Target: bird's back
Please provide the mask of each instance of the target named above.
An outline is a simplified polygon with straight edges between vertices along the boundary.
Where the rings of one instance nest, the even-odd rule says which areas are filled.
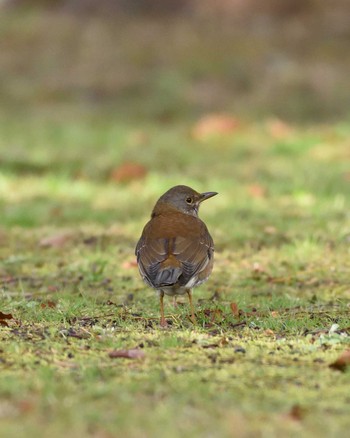
[[[146,225],[136,248],[137,261],[142,276],[149,285],[157,289],[173,287],[178,288],[191,288],[205,281],[210,274],[213,264],[213,241],[204,223],[197,217],[172,210],[169,214],[161,214],[153,217]]]

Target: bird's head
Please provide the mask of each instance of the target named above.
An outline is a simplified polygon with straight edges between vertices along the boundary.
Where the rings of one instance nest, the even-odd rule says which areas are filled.
[[[170,189],[160,197],[155,206],[152,213],[152,217],[163,213],[169,210],[174,210],[197,217],[200,204],[205,200],[217,195],[217,192],[209,192],[199,193],[187,186],[182,185],[178,185]]]

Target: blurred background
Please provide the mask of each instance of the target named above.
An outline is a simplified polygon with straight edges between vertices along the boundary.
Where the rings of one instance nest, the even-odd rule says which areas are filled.
[[[162,192],[179,183],[190,185],[199,190],[216,190],[222,195],[215,200],[216,207],[202,212],[216,217],[224,236],[244,242],[250,236],[254,242],[258,227],[272,224],[287,228],[298,208],[301,215],[343,210],[349,182],[350,30],[350,6],[348,0],[215,0],[6,0],[0,0],[0,206],[3,212],[0,225],[13,226],[73,225],[88,223],[110,224],[118,220],[129,225],[133,243],[154,202]],[[242,217],[246,227],[232,228],[232,217]],[[258,220],[265,214],[262,226]]]
[[[229,111],[249,118],[273,114],[282,118],[301,122],[338,119],[349,116],[350,89],[350,6],[347,0],[325,1],[321,0],[31,0],[1,0],[0,81],[1,110],[34,111],[42,109],[46,111],[84,107],[85,111],[114,111],[117,117],[140,119],[156,119],[166,122],[179,118],[197,117],[206,112]]]

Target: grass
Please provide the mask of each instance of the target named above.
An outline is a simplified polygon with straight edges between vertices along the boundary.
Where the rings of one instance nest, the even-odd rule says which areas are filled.
[[[315,124],[282,124],[274,119],[238,116],[237,128],[200,138],[193,133],[200,112],[216,110],[220,102],[230,111],[247,99],[242,95],[233,108],[224,104],[231,99],[224,89],[225,99],[199,111],[198,101],[190,109],[179,90],[189,91],[197,74],[206,82],[206,69],[229,88],[224,80],[227,64],[221,64],[216,36],[209,48],[196,36],[186,22],[178,26],[152,23],[151,33],[140,32],[152,53],[160,53],[155,68],[135,41],[123,42],[115,61],[121,76],[108,76],[111,45],[110,28],[92,19],[86,35],[84,23],[68,17],[11,13],[2,31],[10,43],[1,50],[0,64],[9,67],[7,86],[1,85],[0,126],[0,311],[11,316],[0,318],[0,436],[99,437],[263,437],[344,437],[348,435],[350,366],[343,372],[328,367],[350,346],[349,167],[349,121]],[[159,304],[156,294],[142,283],[134,263],[134,247],[155,201],[169,186],[185,183],[200,191],[216,190],[220,194],[201,207],[201,214],[214,238],[216,263],[210,280],[194,291],[197,325],[190,323],[188,306],[185,300],[176,308],[166,299],[167,330],[159,328]],[[102,54],[98,45],[89,47],[88,58],[100,60],[95,64],[79,58],[77,70],[86,83],[78,93],[71,63],[62,64],[64,38],[94,39],[99,35],[109,45]],[[119,182],[114,173],[125,162],[137,163],[147,171],[143,178]],[[136,359],[110,358],[111,351],[136,349]],[[245,57],[252,46],[239,40],[233,46],[226,41],[227,51],[240,49]],[[176,54],[157,50],[177,36]],[[98,92],[117,95],[116,101],[98,104]],[[271,105],[280,108],[289,100],[277,92]],[[169,25],[169,32],[162,43],[153,32]],[[315,107],[329,111],[315,101],[308,101],[306,112]],[[302,118],[299,106],[284,109]],[[241,113],[251,112],[251,99]],[[261,58],[255,52],[248,62]],[[93,100],[84,95],[93,89]],[[36,50],[27,51],[28,40]],[[290,95],[299,98],[292,86]],[[344,55],[339,62],[349,63]]]
[[[166,429],[169,436],[345,436],[349,426],[349,371],[342,373],[328,367],[349,345],[349,203],[346,159],[348,155],[347,130],[343,125],[294,127],[292,135],[282,140],[274,138],[264,123],[248,123],[233,134],[198,141],[187,136],[191,127],[183,123],[165,126],[148,123],[138,127],[148,144],[138,143],[133,125],[115,124],[114,120],[94,121],[83,115],[75,122],[32,117],[21,121],[21,130],[3,120],[6,134],[1,141],[2,172],[1,177],[1,311],[13,316],[1,330],[1,365],[0,431],[5,436],[63,436],[161,436]],[[141,281],[133,262],[133,248],[155,200],[166,188],[177,183],[187,183],[200,190],[218,190],[221,195],[202,207],[201,217],[205,219],[216,241],[216,265],[210,281],[195,291],[197,326],[190,324],[187,302],[174,309],[168,300],[165,307],[170,329],[159,329],[158,299]],[[149,171],[145,179],[120,184],[110,178],[111,171],[125,160],[139,162]],[[112,349],[141,349],[146,355],[140,359],[110,359]],[[240,314],[232,312],[231,303],[236,303]]]

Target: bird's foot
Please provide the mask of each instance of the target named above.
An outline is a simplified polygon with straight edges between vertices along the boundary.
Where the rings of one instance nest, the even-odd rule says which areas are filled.
[[[160,324],[161,328],[168,328],[169,325],[168,324],[165,318],[163,316],[160,321]]]

